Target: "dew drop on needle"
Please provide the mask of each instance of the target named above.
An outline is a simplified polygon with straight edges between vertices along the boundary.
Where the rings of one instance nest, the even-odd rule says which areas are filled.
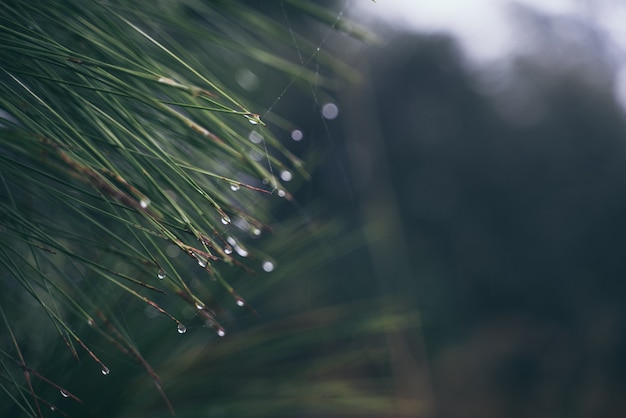
[[[243,257],[247,257],[249,255],[248,251],[244,248],[242,247],[237,245],[235,248],[235,250],[239,256]]]
[[[199,256],[198,261],[198,265],[203,268],[207,267],[207,262],[204,258],[200,258]]]

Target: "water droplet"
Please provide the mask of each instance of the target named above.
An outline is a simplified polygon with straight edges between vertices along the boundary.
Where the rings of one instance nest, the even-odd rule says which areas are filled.
[[[291,172],[287,170],[285,170],[280,173],[280,176],[282,180],[287,182],[292,180],[293,176]]]
[[[297,141],[301,141],[303,138],[303,132],[297,129],[291,132],[291,136],[292,140]]]
[[[223,328],[219,328],[217,331],[217,335],[220,337],[224,337],[226,333],[224,329]]]
[[[148,207],[150,205],[151,201],[148,199],[141,199],[140,202],[140,206],[144,209]]]
[[[235,246],[235,251],[242,257],[247,257],[249,253],[248,252],[246,249],[240,246]]]
[[[339,112],[338,106],[333,103],[327,103],[323,105],[322,110],[322,116],[326,119],[330,120],[334,119],[338,116]]]
[[[204,304],[200,302],[196,302],[195,305],[196,309],[199,310],[203,310],[205,306]]]
[[[225,225],[229,224],[231,222],[230,218],[226,215],[225,215],[221,218],[221,222]]]
[[[226,246],[224,249],[224,253],[228,255],[232,254],[233,252],[233,248],[230,246]]]
[[[182,323],[179,323],[177,327],[177,329],[178,333],[182,334],[186,333],[187,329]]]
[[[60,390],[60,394],[65,398],[69,397],[69,394],[64,391],[65,390]]]
[[[91,318],[90,317],[87,321],[87,323],[90,327],[94,327],[95,325],[95,321]]]
[[[54,406],[50,406],[50,410],[54,412],[55,410],[56,412],[56,408]]]
[[[207,260],[202,257],[198,256],[197,259],[198,265],[203,268],[206,268],[208,263],[207,264]]]
[[[256,236],[260,236],[262,231],[261,230],[261,229],[254,227],[251,232],[252,232],[252,234]]]
[[[227,236],[227,238],[226,238],[228,243],[233,246],[237,246],[237,243],[235,239],[231,236]]]
[[[248,139],[253,143],[258,144],[262,142],[263,140],[263,135],[256,131],[251,131],[248,136]]]
[[[241,307],[245,305],[245,301],[242,298],[238,297],[236,299],[236,304]]]
[[[101,368],[101,373],[106,376],[110,374],[110,369],[105,366],[103,366],[102,370]]]
[[[259,114],[249,113],[248,113],[244,115],[252,125],[257,125],[260,123],[262,123]]]
[[[276,266],[272,261],[267,260],[263,262],[263,270],[264,270],[269,273],[270,272],[275,271],[273,270],[277,267]]]
[[[166,278],[166,274],[164,270],[162,269],[161,268],[157,274],[157,278],[161,280],[165,279]]]
[[[284,198],[286,196],[286,192],[284,190],[280,189],[277,191],[277,195],[282,198]]]
[[[240,186],[238,184],[232,183],[230,186],[230,188],[232,191],[236,191],[240,190]]]
[[[264,261],[262,265],[263,270],[267,272],[271,272],[274,270],[275,266],[273,262],[269,261]]]

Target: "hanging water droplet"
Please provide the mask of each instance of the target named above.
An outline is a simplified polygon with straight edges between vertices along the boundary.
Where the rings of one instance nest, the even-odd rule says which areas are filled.
[[[140,201],[140,205],[143,209],[147,208],[150,204],[151,202],[150,200],[146,198],[147,199],[141,199]]]
[[[65,398],[69,397],[69,394],[64,391],[65,390],[60,390],[60,394]]]
[[[197,259],[198,265],[203,268],[206,268],[208,263],[207,264],[207,260],[202,257],[198,256]]]
[[[277,195],[282,198],[284,198],[286,196],[286,192],[284,190],[280,189],[277,191]]]
[[[103,366],[102,370],[101,368],[101,373],[106,376],[110,374],[110,369],[105,366]]]
[[[262,230],[256,227],[254,227],[251,232],[252,232],[252,234],[256,236],[260,236],[262,231],[260,231]]]
[[[228,243],[233,246],[237,246],[237,243],[235,239],[231,236],[227,236],[227,238],[226,238]]]
[[[205,306],[204,304],[200,302],[196,302],[195,305],[196,309],[199,310],[203,310]]]
[[[293,176],[291,172],[287,170],[285,170],[280,173],[280,176],[282,180],[287,182],[292,180]]]
[[[263,270],[267,272],[271,272],[274,270],[275,266],[273,262],[268,260],[266,261],[264,261],[262,265]]]
[[[224,329],[223,328],[219,328],[217,331],[217,335],[220,337],[224,337],[226,333]]]
[[[236,191],[240,190],[240,186],[238,184],[232,183],[230,186],[230,188],[232,191]]]
[[[260,114],[248,113],[244,115],[248,120],[250,123],[254,125],[263,124],[260,118]]]
[[[161,268],[157,274],[157,278],[161,280],[165,279],[166,278],[166,274],[164,270],[162,269]]]
[[[241,297],[237,297],[236,300],[236,304],[241,307],[245,305],[245,302]]]
[[[182,334],[186,333],[187,329],[182,323],[179,323],[177,327],[177,329],[178,333]]]
[[[233,248],[230,246],[226,246],[224,249],[224,253],[228,255],[232,254],[233,252]]]
[[[221,218],[221,222],[225,225],[229,224],[231,221],[229,217],[227,216],[229,215],[225,215]]]
[[[249,253],[248,252],[245,248],[242,247],[237,245],[237,246],[234,247],[236,252],[242,257],[247,257]]]
[[[95,321],[91,318],[90,317],[87,321],[87,323],[90,327],[94,327],[95,325]]]
[[[297,129],[291,132],[291,138],[295,141],[301,141],[303,138],[303,132]]]

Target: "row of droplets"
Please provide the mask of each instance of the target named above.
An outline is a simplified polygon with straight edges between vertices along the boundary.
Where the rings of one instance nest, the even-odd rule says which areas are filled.
[[[254,130],[249,133],[248,138],[249,140],[255,144],[260,144],[263,140],[264,139],[262,134],[257,131]],[[302,131],[298,129],[296,129],[291,132],[291,139],[297,142],[301,141],[304,137],[304,135]]]
[[[103,366],[101,370],[102,375],[106,376],[110,374],[110,370],[108,367],[104,366]],[[60,393],[64,398],[68,398],[70,395],[70,394],[62,389],[61,388]]]
[[[229,244],[237,251],[240,256],[245,257],[248,255],[248,251],[242,248],[232,237],[228,237]],[[249,137],[252,142],[256,143],[260,143],[263,139],[262,135],[255,131],[252,131]],[[263,262],[262,267],[264,271],[269,272],[273,271],[276,265],[271,261],[268,260]],[[287,170],[283,170],[280,174],[281,179],[287,182],[292,180],[293,176],[291,172]],[[303,139],[303,133],[297,129],[292,131],[291,138],[295,141],[299,141]],[[177,325],[177,333],[182,334],[187,332],[186,326],[179,322]],[[140,205],[144,210],[150,205],[151,201],[147,198],[140,201]],[[164,270],[160,269],[157,274],[157,279],[164,280],[167,276]],[[324,114],[327,109],[323,109],[324,116],[328,119],[334,119],[336,115],[328,117],[331,113],[336,112],[336,106],[331,104],[335,108],[330,110],[329,115]],[[198,264],[203,268],[207,266],[207,261],[198,256]],[[106,376],[110,374],[110,369],[104,365],[101,369],[102,375]],[[225,336],[226,332],[221,326],[215,333],[220,337]],[[240,190],[240,184],[232,183],[230,187],[232,191],[236,191]],[[230,219],[226,215],[220,219],[224,225],[230,224]],[[242,308],[246,303],[240,298],[236,298],[236,304]],[[65,398],[71,396],[66,392],[60,389],[60,394]],[[278,190],[277,194],[282,198],[287,194],[282,190]],[[196,308],[200,310],[204,309],[204,305],[196,302]],[[232,253],[232,249],[228,247],[224,250],[227,255]],[[256,118],[249,118],[250,123],[257,124]],[[253,233],[258,232],[254,235],[260,235],[260,229],[256,228]],[[89,320],[91,326],[93,320]],[[56,408],[50,407],[53,411]]]
[[[103,366],[101,370],[102,375],[106,376],[110,374],[110,370],[108,367],[104,366]],[[71,395],[70,394],[62,389],[60,391],[61,396],[65,397],[63,398],[67,398]]]
[[[282,170],[280,173],[280,177],[282,181],[288,182],[292,180],[293,178],[293,174],[291,171],[287,170]],[[240,183],[231,183],[230,185],[230,189],[234,192],[238,191],[242,188],[241,187]]]

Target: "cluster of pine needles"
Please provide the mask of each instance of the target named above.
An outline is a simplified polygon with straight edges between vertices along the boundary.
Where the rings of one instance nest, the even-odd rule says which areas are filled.
[[[44,409],[63,414],[63,408],[38,389],[43,386],[82,404],[83,399],[54,377],[43,373],[47,363],[41,356],[50,340],[62,341],[62,348],[78,360],[86,358],[106,376],[116,374],[109,362],[118,359],[105,350],[92,348],[92,341],[108,342],[109,348],[145,370],[170,414],[175,412],[163,387],[167,383],[144,358],[124,316],[117,315],[126,306],[139,306],[170,321],[173,333],[185,334],[191,320],[209,329],[217,341],[229,331],[223,320],[231,310],[257,315],[247,298],[256,291],[248,285],[249,295],[238,294],[231,278],[273,271],[276,261],[253,244],[270,231],[274,203],[293,199],[284,177],[308,178],[303,162],[284,147],[267,125],[288,131],[290,124],[249,98],[233,92],[231,78],[235,63],[249,60],[285,75],[285,80],[332,85],[317,72],[272,53],[271,46],[285,41],[287,28],[240,1],[96,1],[67,0],[54,2],[3,1],[0,5],[0,240],[1,289],[0,390],[25,416],[44,416]],[[330,23],[336,16],[308,2],[298,2],[303,12]],[[316,54],[316,44],[298,38],[298,45],[305,54]],[[264,328],[262,341],[274,341],[284,332]],[[224,365],[226,353],[234,359],[232,348],[215,354]],[[260,343],[250,336],[247,343],[251,348]],[[263,141],[249,141],[250,131]],[[342,65],[326,58],[329,67]]]

